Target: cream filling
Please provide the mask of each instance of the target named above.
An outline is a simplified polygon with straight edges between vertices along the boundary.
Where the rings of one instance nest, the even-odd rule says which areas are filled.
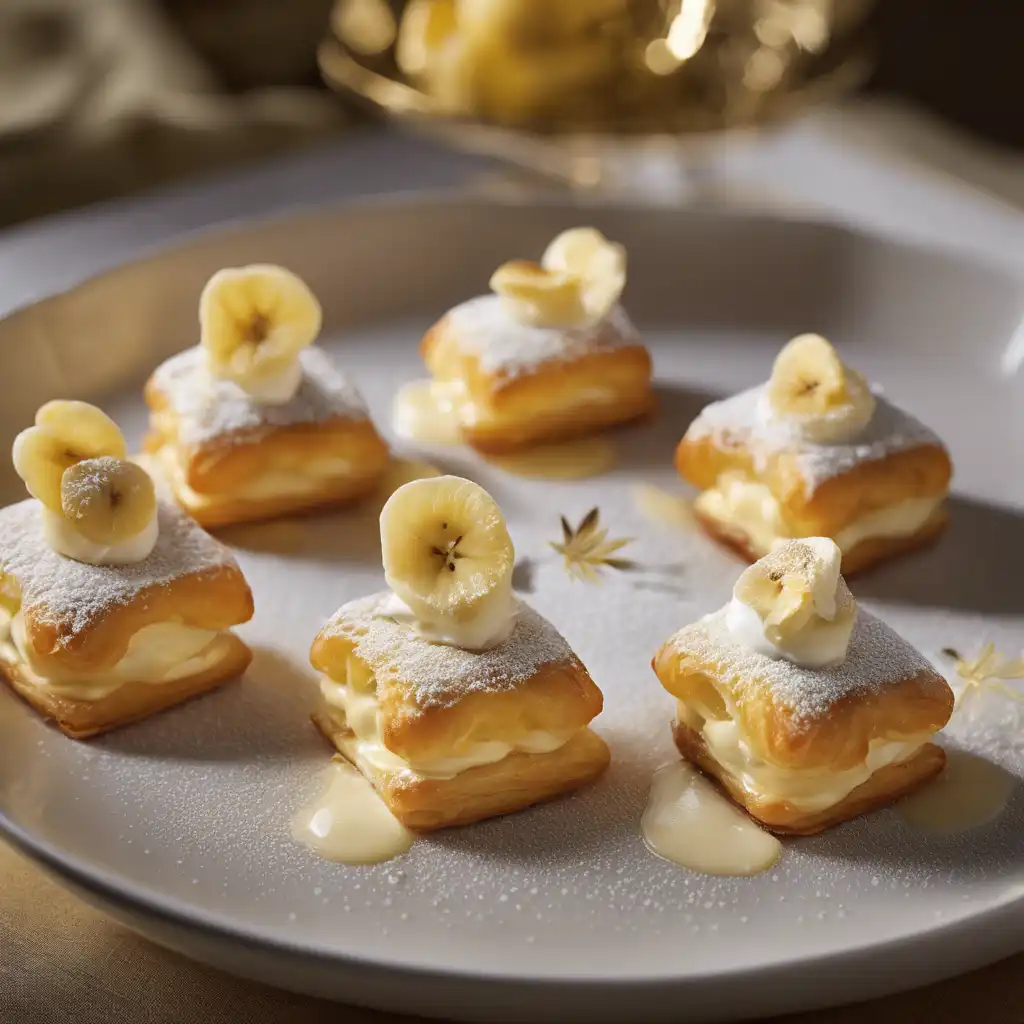
[[[422,619],[403,601],[393,591],[376,611],[375,616],[391,619],[408,627],[428,642],[475,651],[488,650],[504,642],[513,632],[517,618],[517,606],[509,576],[482,602],[483,606],[471,620],[460,622],[439,617],[433,620]]]
[[[798,810],[809,812],[822,811],[839,803],[880,769],[909,760],[931,737],[933,733],[922,733],[896,739],[884,738],[871,741],[866,759],[857,766],[839,771],[791,769],[771,764],[753,754],[735,717],[725,720],[705,718],[700,709],[679,700],[676,709],[681,723],[700,733],[712,757],[743,785],[747,792],[761,800],[786,802]]]
[[[75,672],[69,669],[48,669],[49,674],[43,671],[27,641],[23,616],[20,611],[13,615],[0,608],[0,660],[19,669],[34,685],[48,688],[60,696],[87,701],[102,700],[130,681],[156,685],[171,682],[204,671],[218,663],[224,655],[230,634],[226,632],[206,630],[171,621],[149,625],[134,634],[123,657],[113,666],[98,672]]]
[[[721,523],[741,529],[757,551],[767,555],[779,541],[793,539],[794,533],[787,523],[782,507],[766,485],[745,478],[737,474],[726,473],[720,478],[717,486],[701,493],[694,502],[697,510]],[[928,520],[944,499],[939,497],[909,499],[871,513],[847,525],[831,538],[845,554],[865,539],[904,537],[916,533]]]
[[[539,730],[528,733],[511,743],[497,740],[464,744],[457,753],[448,757],[413,761],[401,757],[383,743],[380,726],[380,706],[373,688],[363,691],[323,675],[321,679],[321,693],[333,713],[341,712],[340,718],[355,737],[347,742],[342,740],[345,754],[364,772],[379,771],[392,772],[408,771],[420,777],[447,780],[469,769],[498,762],[516,752],[535,754],[550,753],[560,748],[575,734],[561,735]]]
[[[558,392],[553,398],[547,395],[517,402],[507,411],[498,412],[491,406],[474,402],[469,398],[465,384],[459,380],[438,380],[433,382],[428,400],[435,404],[438,416],[455,417],[460,425],[470,427],[480,424],[517,426],[534,416],[540,416],[551,412],[554,406],[560,411],[586,408],[592,406],[613,404],[621,399],[621,391],[611,386],[592,386],[576,389],[566,393]]]
[[[155,456],[162,471],[182,501],[195,508],[222,505],[242,499],[251,500],[266,500],[283,497],[296,497],[318,492],[326,481],[346,477],[352,474],[354,467],[352,460],[324,457],[304,462],[301,470],[269,470],[260,474],[253,482],[224,494],[203,494],[187,484],[185,469],[172,445],[164,445]]]
[[[560,412],[611,404],[620,400],[622,394],[614,388],[593,386],[574,390],[567,394],[559,392],[554,403],[547,397],[525,402],[517,402],[508,411],[498,412],[492,407],[478,404],[468,400],[461,402],[458,407],[459,420],[464,426],[471,426],[479,424],[516,426],[533,417],[546,415],[556,409]]]

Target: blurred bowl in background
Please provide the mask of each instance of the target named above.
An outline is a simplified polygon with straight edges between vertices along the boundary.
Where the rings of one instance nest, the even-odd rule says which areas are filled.
[[[320,68],[327,82],[341,92],[402,123],[430,131],[461,147],[509,159],[582,186],[602,184],[610,161],[655,150],[684,156],[710,141],[790,118],[861,83],[870,69],[864,27],[873,0],[406,0],[337,0],[332,17],[332,35],[319,47]]]

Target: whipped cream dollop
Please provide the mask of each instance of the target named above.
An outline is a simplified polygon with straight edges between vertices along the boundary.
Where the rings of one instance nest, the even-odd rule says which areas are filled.
[[[41,506],[41,522],[44,539],[54,551],[76,561],[99,566],[111,566],[133,564],[143,561],[150,555],[157,541],[159,529],[156,507],[141,531],[131,537],[110,545],[99,544],[84,536],[68,518]]]
[[[283,405],[292,400],[300,388],[303,378],[303,367],[297,358],[276,373],[244,378],[236,381],[253,400],[263,405]]]
[[[859,376],[850,378],[848,388],[850,396],[847,404],[811,415],[780,414],[773,406],[770,394],[766,389],[759,397],[757,407],[757,417],[760,424],[769,429],[784,428],[789,435],[803,443],[817,445],[838,445],[850,443],[863,433],[872,420],[876,406],[875,396],[870,386]]]
[[[726,627],[737,642],[767,657],[783,658],[803,667],[826,667],[842,663],[845,659],[856,616],[856,604],[841,574],[841,551],[830,538],[807,538],[785,542],[746,570],[738,579],[726,613]]]
[[[426,619],[418,615],[393,592],[375,612],[379,616],[392,619],[412,629],[416,634],[429,642],[475,651],[487,650],[497,646],[509,638],[515,627],[517,610],[510,579],[490,594],[473,617],[462,621],[440,616],[434,619]]]

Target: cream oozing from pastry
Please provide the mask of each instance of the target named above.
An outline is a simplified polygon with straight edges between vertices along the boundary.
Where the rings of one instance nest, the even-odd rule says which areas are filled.
[[[681,723],[700,733],[711,755],[752,795],[761,800],[787,803],[799,810],[809,812],[822,811],[839,803],[880,769],[910,760],[931,737],[931,733],[877,739],[872,741],[864,761],[852,768],[835,771],[824,769],[796,769],[772,764],[757,754],[744,733],[733,708],[726,702],[731,717],[723,720],[705,716],[705,709],[679,700],[676,711]]]
[[[344,752],[361,771],[409,772],[424,778],[450,779],[469,769],[498,762],[516,752],[543,754],[557,750],[570,740],[575,733],[564,735],[538,730],[521,735],[512,742],[497,740],[464,743],[445,757],[422,760],[407,760],[388,748],[382,738],[380,724],[380,706],[373,683],[366,688],[336,681],[324,675],[321,680],[321,692],[332,714],[338,716],[352,734],[350,738],[342,741]]]
[[[35,685],[45,687],[62,696],[85,701],[101,700],[127,683],[134,682],[158,685],[196,674],[216,665],[223,657],[231,635],[224,631],[207,630],[173,621],[152,624],[144,627],[132,636],[125,654],[114,666],[95,672],[77,672],[65,668],[43,667],[27,640],[23,614],[20,610],[13,615],[0,608],[0,660],[17,667]]]
[[[156,506],[144,528],[135,536],[111,545],[103,545],[92,541],[79,532],[74,523],[66,517],[41,506],[42,533],[46,541],[55,552],[77,561],[99,566],[127,565],[144,561],[155,547],[159,532]]]
[[[694,501],[695,508],[715,521],[742,531],[756,551],[762,554],[770,552],[776,544],[798,535],[787,521],[783,507],[766,485],[735,471],[720,475],[715,487],[702,492]],[[849,523],[831,537],[845,554],[865,540],[880,538],[894,538],[910,536],[922,528],[940,506],[944,498],[940,496],[907,499],[891,506],[877,510]]]
[[[409,606],[393,593],[379,607],[376,614],[388,618],[407,626],[420,637],[429,642],[478,651],[492,649],[507,640],[515,627],[517,607],[509,577],[483,604],[479,612],[471,618],[461,622],[450,619],[425,620],[415,614]]]
[[[213,494],[200,492],[188,485],[185,469],[176,451],[169,445],[165,445],[157,452],[156,459],[160,468],[181,500],[192,508],[209,508],[243,499],[257,501],[319,493],[327,481],[348,478],[356,468],[351,460],[334,457],[310,458],[292,469],[267,469],[251,482],[230,492]]]

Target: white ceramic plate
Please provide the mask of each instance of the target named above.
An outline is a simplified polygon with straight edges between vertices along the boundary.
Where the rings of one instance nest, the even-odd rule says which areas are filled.
[[[723,602],[738,572],[738,563],[695,533],[655,526],[635,509],[630,490],[638,480],[679,488],[671,467],[672,447],[703,402],[764,378],[777,347],[793,332],[816,329],[838,341],[847,357],[948,439],[958,468],[952,528],[937,548],[855,581],[853,590],[944,668],[943,646],[974,653],[986,638],[1016,655],[1024,635],[1024,480],[1018,456],[1024,440],[1023,382],[1000,376],[999,357],[1021,314],[1021,285],[985,269],[818,224],[722,211],[611,210],[433,199],[328,210],[202,237],[15,314],[0,325],[4,375],[0,440],[4,445],[42,399],[62,394],[100,399],[137,442],[145,425],[139,386],[157,360],[195,340],[195,300],[206,277],[219,266],[259,260],[286,263],[308,278],[325,302],[327,346],[359,380],[379,423],[387,428],[390,397],[400,382],[423,375],[415,342],[439,312],[485,287],[489,273],[504,257],[537,253],[557,229],[592,221],[630,250],[629,302],[654,351],[662,410],[655,422],[619,434],[620,468],[604,478],[569,484],[524,482],[457,450],[428,453],[445,468],[475,477],[495,494],[507,514],[532,602],[562,629],[607,695],[598,727],[613,748],[613,767],[591,790],[525,813],[426,838],[401,860],[357,870],[320,861],[290,840],[288,820],[315,789],[328,752],[306,719],[316,688],[305,658],[313,635],[339,604],[382,585],[373,509],[227,530],[256,594],[257,616],[240,631],[257,655],[243,683],[90,744],[68,742],[6,693],[0,696],[0,830],[89,900],[159,942],[238,973],[311,993],[413,1012],[492,1020],[730,1019],[871,996],[954,973],[1024,948],[1024,797],[1019,789],[1005,815],[987,827],[945,839],[914,832],[892,811],[877,813],[811,839],[789,842],[776,869],[752,880],[699,877],[649,855],[637,829],[652,770],[675,756],[667,728],[672,704],[649,670],[650,655],[673,630]],[[558,539],[558,516],[580,517],[595,504],[612,532],[637,538],[629,553],[652,571],[609,575],[599,587],[569,582],[547,541]],[[959,726],[955,736],[1021,775],[1024,759],[1004,706],[994,699],[983,715]],[[20,496],[7,475],[0,484],[5,499]]]

